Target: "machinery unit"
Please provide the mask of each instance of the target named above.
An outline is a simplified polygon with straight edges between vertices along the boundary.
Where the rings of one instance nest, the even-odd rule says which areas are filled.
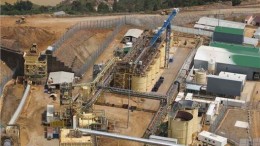
[[[35,42],[27,53],[26,51],[23,56],[25,61],[24,64],[24,74],[27,81],[32,81],[33,83],[42,84],[44,81],[44,79],[47,75],[47,62],[46,57],[41,55],[38,51],[37,49],[37,45]]]
[[[61,129],[60,132],[60,138],[59,143],[60,141],[60,146],[81,146],[82,145],[87,146],[93,146],[91,137],[90,135],[88,136],[83,136],[82,132],[81,132],[77,130],[69,129]]]
[[[203,132],[199,133],[198,138],[199,140],[205,142],[203,143],[209,144],[215,146],[225,146],[227,143],[227,138],[217,135],[216,135],[213,133],[212,133],[205,131],[201,131]]]

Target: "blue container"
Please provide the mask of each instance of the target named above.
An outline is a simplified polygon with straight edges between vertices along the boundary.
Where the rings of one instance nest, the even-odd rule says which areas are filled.
[[[54,133],[53,135],[53,139],[59,139],[59,134],[58,133]]]

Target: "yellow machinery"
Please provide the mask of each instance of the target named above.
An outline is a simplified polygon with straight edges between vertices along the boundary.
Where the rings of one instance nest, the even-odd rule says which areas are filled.
[[[32,81],[33,83],[37,83],[41,84],[43,78],[47,76],[47,62],[46,58],[40,56],[40,54],[37,49],[37,45],[38,44],[34,43],[28,52],[25,52],[23,57],[24,57],[25,62],[24,63],[24,74],[27,81]]]
[[[16,19],[16,24],[22,24],[26,23],[26,21],[25,17],[20,17],[17,21]]]

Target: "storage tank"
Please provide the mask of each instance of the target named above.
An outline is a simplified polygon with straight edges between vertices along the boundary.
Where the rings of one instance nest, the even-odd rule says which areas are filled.
[[[169,124],[170,124],[169,127],[170,128],[169,133],[168,132],[169,137],[178,139],[178,142],[179,144],[188,145],[192,143],[192,130],[193,122],[192,124],[193,115],[191,113],[184,111],[178,111],[176,116],[175,119],[170,119]]]
[[[193,108],[195,109],[185,109],[185,111],[191,113],[193,116],[192,122],[193,124],[192,129],[192,133],[198,132],[198,123],[199,125],[198,120],[199,122],[198,117],[198,108]]]
[[[161,46],[163,47],[160,48],[160,67],[163,68],[164,68],[165,60],[165,44]]]
[[[151,67],[149,67],[146,72],[147,74],[147,81],[146,85],[147,83],[147,89],[152,83],[152,77],[151,76],[152,72]]]
[[[192,133],[198,132],[199,119],[198,118],[198,110],[200,106],[200,104],[194,101],[190,100],[181,100],[177,103],[179,103],[179,110],[185,111],[191,113],[193,116],[192,122],[191,120],[193,126],[192,127]]]
[[[132,76],[131,87],[132,85],[131,89],[135,91],[144,92],[146,92],[147,84],[147,77],[145,76]]]
[[[216,64],[214,59],[210,59],[208,62],[208,73],[211,74],[215,74]]]
[[[155,63],[156,65],[155,59],[151,64],[151,77],[152,81],[155,79],[156,75],[156,68],[155,70],[156,66]]]
[[[91,90],[89,86],[82,86],[82,95],[83,99],[88,99],[90,94],[90,90]]]
[[[195,74],[195,80],[197,84],[200,84],[205,85],[207,81],[206,77],[206,73],[203,69],[199,69]]]
[[[159,53],[155,58],[155,72],[156,74],[159,73],[160,69],[160,58]]]

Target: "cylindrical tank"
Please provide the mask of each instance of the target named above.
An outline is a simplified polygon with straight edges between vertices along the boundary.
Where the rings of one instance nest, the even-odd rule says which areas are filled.
[[[132,80],[131,85],[132,86],[131,89],[135,91],[144,92],[146,92],[147,84],[147,77],[145,76],[132,76]]]
[[[156,76],[156,68],[155,70],[156,66],[156,64],[155,66],[156,62],[154,60],[151,64],[151,79],[154,80]]]
[[[148,88],[152,83],[152,76],[151,78],[152,72],[150,67],[149,67],[146,72],[147,74],[147,83],[146,84]]]
[[[206,78],[206,72],[202,69],[198,70],[195,74],[195,79],[197,84],[200,84],[205,85],[207,81]]]
[[[215,72],[216,64],[214,59],[210,59],[208,62],[208,73],[211,74],[215,74]]]
[[[169,136],[172,138],[174,138],[178,139],[178,142],[179,144],[188,145],[192,143],[192,130],[193,122],[192,124],[193,115],[191,113],[183,111],[178,111],[177,115],[176,115],[175,119],[170,119],[170,123],[169,128],[170,128],[169,132]]]
[[[199,122],[198,117],[198,108],[195,108],[191,109],[187,109],[184,111],[191,113],[193,116],[192,122],[193,124],[192,129],[192,133],[198,132],[198,123],[199,125],[198,120]]]
[[[90,94],[90,87],[88,86],[82,86],[82,95],[83,99],[88,99]]]
[[[165,44],[161,46],[163,47],[160,48],[160,67],[163,68],[164,68],[165,60]]]
[[[158,53],[158,56],[155,57],[155,70],[156,74],[159,73],[160,69],[160,57]]]

